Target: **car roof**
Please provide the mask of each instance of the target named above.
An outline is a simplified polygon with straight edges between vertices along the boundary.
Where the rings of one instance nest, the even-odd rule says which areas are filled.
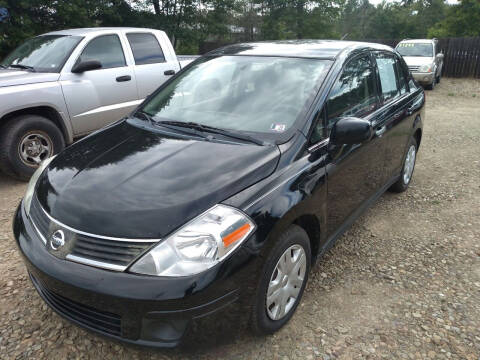
[[[160,30],[144,28],[124,27],[97,27],[93,28],[82,28],[68,29],[50,32],[42,35],[64,35],[81,36],[85,36],[92,33],[114,32],[119,31],[134,31],[138,32],[147,31],[160,31]]]
[[[220,55],[239,55],[295,57],[329,59],[333,60],[341,53],[345,51],[351,51],[363,49],[369,49],[393,51],[391,47],[381,44],[351,41],[331,40],[282,40],[280,41],[257,42],[247,43],[242,43],[230,45],[212,51],[207,54],[211,56]]]

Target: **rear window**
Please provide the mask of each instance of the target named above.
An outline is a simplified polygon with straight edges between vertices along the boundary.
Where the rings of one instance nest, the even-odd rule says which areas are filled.
[[[133,53],[136,65],[151,64],[164,62],[165,60],[163,52],[156,38],[153,34],[147,33],[131,33],[126,35],[129,42]]]

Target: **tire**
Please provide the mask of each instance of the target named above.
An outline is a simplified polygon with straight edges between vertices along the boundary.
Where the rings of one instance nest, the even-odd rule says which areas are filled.
[[[436,78],[436,83],[439,84],[441,80],[441,75],[438,75]]]
[[[38,166],[38,163],[64,149],[65,143],[62,133],[54,123],[48,119],[37,115],[23,115],[11,119],[0,129],[0,170],[13,177],[22,180],[28,180]]]
[[[306,232],[300,227],[296,225],[291,225],[286,232],[281,235],[274,246],[270,251],[263,267],[260,280],[257,287],[252,310],[251,323],[252,330],[258,335],[262,335],[271,334],[277,331],[287,323],[294,313],[300,301],[307,282],[311,263],[311,256],[310,241]],[[277,269],[277,265],[282,266],[286,269],[289,263],[284,261],[292,258],[286,257],[287,251],[289,256],[296,257],[297,261],[293,263],[293,270],[286,282]],[[275,283],[276,277],[280,285],[273,293],[280,291],[280,296],[278,296],[278,301],[268,304],[268,300],[267,292],[271,283]],[[282,289],[289,289],[297,294],[295,299],[290,295],[283,297]],[[288,297],[288,302],[282,317],[282,311],[278,311],[281,303],[286,303],[282,300]],[[299,280],[301,276],[294,276],[299,273],[303,274],[303,280]],[[302,264],[301,257],[303,253],[305,262]],[[274,317],[276,313],[280,317],[276,319]],[[299,268],[298,272],[294,269]]]
[[[434,90],[434,89],[436,85],[436,77],[433,77],[432,83],[426,86],[427,89],[430,90]]]
[[[403,163],[402,171],[400,177],[389,189],[389,191],[399,193],[406,191],[410,183],[413,176],[414,169],[416,161],[416,157],[418,146],[416,141],[413,137],[409,143],[405,157]],[[414,150],[413,159],[413,164],[410,163],[412,167],[409,176],[405,176],[407,170],[409,170],[407,162],[412,146]]]

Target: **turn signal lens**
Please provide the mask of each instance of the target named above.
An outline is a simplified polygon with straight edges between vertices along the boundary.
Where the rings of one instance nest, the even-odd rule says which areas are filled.
[[[223,205],[216,205],[190,222],[168,237],[141,258],[131,267],[130,272],[161,276],[187,276],[199,273],[208,269],[222,261],[248,237],[255,230],[255,225],[250,218],[237,209]]]

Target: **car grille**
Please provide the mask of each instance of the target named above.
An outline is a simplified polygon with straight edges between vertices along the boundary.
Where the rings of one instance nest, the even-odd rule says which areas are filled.
[[[30,213],[31,220],[44,243],[48,246],[47,241],[54,230],[61,229],[65,232],[67,239],[69,250],[68,254],[62,254],[62,252],[52,252],[53,255],[59,257],[64,255],[66,259],[85,264],[117,271],[123,271],[138,257],[150,248],[157,240],[118,239],[101,236],[97,236],[78,231],[65,226],[50,218],[40,204],[36,196],[33,197]]]
[[[128,266],[135,258],[141,254],[153,244],[150,243],[106,240],[104,239],[91,237],[80,234],[77,234],[74,246],[72,250],[71,254],[75,256],[121,266]]]
[[[420,66],[416,65],[409,65],[408,67],[411,72],[417,72],[419,70]]]
[[[41,284],[34,276],[30,274],[30,277],[35,287],[44,300],[56,311],[61,315],[88,328],[117,336],[121,336],[121,317],[118,315],[113,313],[101,311],[92,307],[81,304],[54,293]]]

